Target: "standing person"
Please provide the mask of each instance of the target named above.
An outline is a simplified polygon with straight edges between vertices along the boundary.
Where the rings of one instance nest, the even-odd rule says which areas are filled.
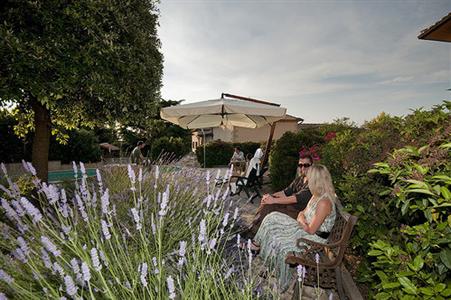
[[[251,225],[243,234],[249,237],[253,237],[258,230],[264,218],[269,214],[276,211],[286,214],[295,220],[300,212],[305,208],[312,195],[309,189],[307,177],[306,175],[309,168],[313,164],[313,159],[309,153],[301,153],[298,162],[297,176],[288,187],[281,191],[275,193],[271,195],[267,194],[263,195],[259,208],[257,210]]]
[[[136,146],[131,153],[130,158],[131,163],[142,164],[145,158],[144,157],[142,154],[141,149],[145,147],[145,143],[142,141],[138,141]]]
[[[303,252],[296,244],[301,237],[319,243],[325,243],[328,235],[332,229],[335,221],[336,213],[336,199],[335,192],[330,174],[326,167],[322,165],[312,165],[307,173],[309,189],[312,191],[312,196],[304,210],[299,213],[296,220],[285,214],[278,212],[274,212],[268,215],[263,221],[255,237],[254,242],[250,244],[251,251],[259,251],[260,255],[270,269],[275,270],[279,285],[282,291],[285,291],[289,285],[293,272],[285,261],[286,256],[290,252]],[[305,243],[300,242],[303,246],[308,247]],[[243,243],[240,248],[247,247]]]

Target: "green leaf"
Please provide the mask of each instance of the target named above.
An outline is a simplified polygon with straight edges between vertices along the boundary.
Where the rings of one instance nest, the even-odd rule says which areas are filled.
[[[415,285],[413,284],[411,280],[406,277],[401,277],[397,279],[399,280],[399,281],[403,287],[403,290],[408,293],[411,294],[417,294],[417,289]]]
[[[420,288],[421,293],[425,295],[433,296],[435,294],[432,288],[428,287],[429,288]]]
[[[388,278],[386,274],[382,271],[378,270],[377,272],[376,270],[376,273],[381,280],[382,281],[386,281]]]
[[[451,143],[446,143],[441,145],[440,144],[439,148],[451,148]]]
[[[386,283],[382,284],[382,287],[385,289],[390,289],[395,288],[400,286],[400,283],[398,282],[389,282],[391,283]]]
[[[439,283],[434,287],[434,291],[438,292],[442,292],[444,289],[445,291],[446,285],[443,283]]]
[[[430,190],[426,189],[408,189],[407,192],[410,193],[419,193],[426,194],[430,195],[435,196],[435,194],[433,194]]]
[[[443,186],[440,189],[440,191],[442,195],[445,199],[446,200],[450,200],[451,198],[451,193],[447,187]]]
[[[373,256],[378,256],[383,254],[383,252],[379,250],[370,250],[368,253],[368,255]]]
[[[449,269],[451,269],[451,251],[448,247],[447,249],[443,249],[440,253],[440,258],[444,265]]]
[[[416,256],[412,264],[409,264],[409,265],[412,269],[412,270],[416,271],[420,270],[423,266],[424,265],[424,261],[422,257],[419,255],[417,256]]]
[[[447,297],[451,296],[451,288],[449,288],[445,289],[445,290],[441,292],[441,295],[445,296],[443,297]]]
[[[384,292],[380,293],[378,293],[375,297],[376,300],[382,300],[391,299],[391,294]]]

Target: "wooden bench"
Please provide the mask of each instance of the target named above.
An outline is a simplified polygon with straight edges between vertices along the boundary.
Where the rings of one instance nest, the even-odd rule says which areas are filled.
[[[336,218],[335,222],[326,244],[319,243],[302,238],[297,241],[297,245],[302,252],[290,252],[287,256],[285,262],[293,267],[300,265],[306,267],[306,277],[304,280],[304,285],[313,286],[318,286],[317,265],[319,269],[319,287],[329,289],[333,288],[338,292],[340,299],[346,299],[344,290],[343,277],[349,278],[349,273],[344,274],[342,263],[343,259],[353,228],[357,221],[357,217],[343,211],[341,205],[338,203]],[[293,299],[298,299],[297,293],[299,289],[297,285],[294,292]],[[320,254],[320,262],[317,264],[315,260],[316,253]],[[360,297],[351,297],[351,299],[355,298],[359,299]],[[304,247],[305,243],[309,247]],[[354,283],[354,289],[357,289]],[[357,290],[359,296],[360,294]]]

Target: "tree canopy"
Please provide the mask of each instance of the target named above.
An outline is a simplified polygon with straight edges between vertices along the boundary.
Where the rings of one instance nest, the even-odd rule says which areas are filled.
[[[48,142],[50,135],[83,125],[88,126],[107,121],[132,121],[136,124],[145,123],[146,119],[156,113],[160,96],[162,69],[162,55],[160,51],[160,42],[157,35],[158,15],[156,1],[146,0],[123,1],[119,0],[105,1],[83,0],[76,1],[60,0],[39,1],[5,1],[0,12],[0,105],[11,102],[16,104],[19,119],[23,124],[32,123],[22,127],[25,132],[29,129],[35,130],[33,145],[33,161],[41,178],[46,178],[48,153]]]

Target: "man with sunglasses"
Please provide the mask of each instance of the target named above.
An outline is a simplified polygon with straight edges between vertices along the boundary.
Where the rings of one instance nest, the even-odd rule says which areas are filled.
[[[276,211],[286,214],[295,219],[296,219],[300,211],[304,210],[312,195],[309,189],[306,175],[309,167],[312,165],[313,161],[311,155],[302,153],[300,156],[298,164],[297,176],[289,186],[283,190],[275,193],[271,195],[267,194],[263,195],[260,205],[256,212],[254,219],[251,225],[244,233],[248,238],[253,237],[256,233],[266,215]]]

